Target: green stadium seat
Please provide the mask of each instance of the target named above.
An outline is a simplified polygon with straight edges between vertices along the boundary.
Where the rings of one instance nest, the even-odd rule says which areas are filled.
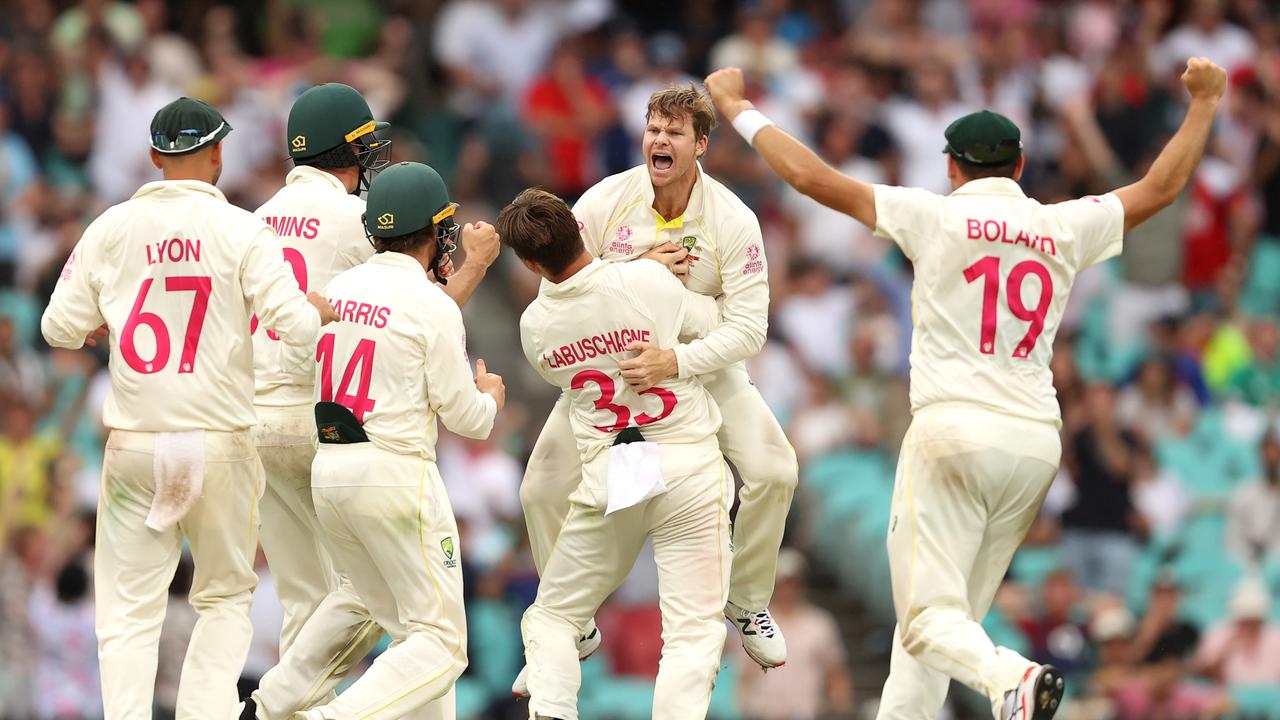
[[[1051,574],[1060,567],[1061,560],[1058,546],[1027,546],[1019,549],[1012,560],[1010,572],[1019,581],[1034,586],[1038,586]]]
[[[1280,720],[1280,687],[1267,685],[1269,686],[1238,686],[1231,688],[1230,693],[1236,708],[1235,717],[1241,720]]]
[[[6,315],[13,318],[16,339],[26,347],[32,347],[38,343],[44,343],[39,337],[40,316],[42,311],[35,298],[25,294],[12,291],[0,291],[0,315]]]

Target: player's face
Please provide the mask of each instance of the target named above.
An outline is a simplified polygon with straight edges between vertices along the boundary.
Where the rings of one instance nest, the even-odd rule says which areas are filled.
[[[705,152],[707,139],[695,137],[691,117],[686,116],[675,118],[655,114],[650,116],[645,133],[642,148],[653,186],[660,187],[676,182],[692,171],[697,160]]]

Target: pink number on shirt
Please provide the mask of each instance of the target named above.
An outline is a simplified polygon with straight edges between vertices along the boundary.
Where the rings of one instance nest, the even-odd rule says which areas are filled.
[[[610,426],[592,426],[603,432],[617,432],[627,427],[632,416],[632,412],[628,407],[612,403],[617,389],[612,378],[602,371],[591,369],[581,371],[571,378],[571,389],[583,389],[588,382],[596,384],[601,394],[593,403],[597,410],[609,411],[615,415],[615,423]],[[637,393],[641,395],[655,395],[662,401],[662,412],[657,416],[651,416],[645,413],[635,414],[637,427],[660,421],[670,415],[677,406],[677,396],[665,388],[655,387]]]
[[[317,362],[321,362],[321,401],[335,402],[351,410],[357,421],[363,424],[365,415],[374,409],[377,402],[369,397],[376,342],[367,338],[359,340],[338,384],[336,396],[333,390],[333,361],[335,338],[334,333],[327,333],[320,340],[317,347]],[[355,394],[349,393],[351,383],[354,378],[359,369],[359,378]]]
[[[1027,334],[1019,341],[1011,356],[1021,359],[1029,355],[1043,330],[1053,293],[1052,277],[1042,263],[1032,260],[1026,260],[1014,266],[1007,279],[1006,287],[1007,301],[1011,312],[1017,318],[1030,323]],[[982,276],[984,280],[979,351],[984,354],[995,354],[995,345],[999,288],[999,258],[995,256],[985,256],[964,270],[964,278],[970,283]],[[1034,275],[1040,280],[1040,297],[1034,309],[1028,309],[1022,299],[1022,287],[1027,275]]]
[[[120,334],[120,352],[127,365],[135,371],[144,374],[153,374],[165,369],[170,353],[170,339],[168,330],[161,316],[141,310],[154,280],[150,277],[142,282],[129,316]],[[178,372],[182,374],[194,372],[195,360],[212,286],[210,276],[176,276],[165,278],[165,291],[170,292],[191,291],[195,294],[185,333]],[[155,343],[155,355],[149,360],[142,359],[136,349],[135,334],[139,325],[146,325],[152,332]]]
[[[301,290],[305,293],[308,291],[308,280],[306,260],[299,250],[289,247],[283,247],[284,258],[290,265]],[[259,324],[256,314],[251,317],[250,334],[254,334]],[[267,336],[274,341],[279,341],[279,336],[273,330],[267,329]]]

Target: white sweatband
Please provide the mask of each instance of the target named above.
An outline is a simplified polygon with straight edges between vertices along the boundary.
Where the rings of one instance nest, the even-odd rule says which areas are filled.
[[[738,114],[732,122],[733,128],[751,145],[756,134],[766,127],[774,125],[774,123],[756,109],[748,109]]]

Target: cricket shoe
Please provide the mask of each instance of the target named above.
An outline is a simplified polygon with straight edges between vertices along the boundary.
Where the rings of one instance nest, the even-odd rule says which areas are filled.
[[[585,635],[578,638],[577,645],[579,660],[584,661],[597,651],[601,644],[601,633],[592,619],[589,632]],[[526,664],[520,671],[512,685],[511,690],[513,696],[526,699],[530,697],[527,682],[527,673],[528,669]]]
[[[1059,708],[1064,692],[1064,680],[1061,672],[1051,665],[1032,665],[1026,671],[1022,679],[1016,688],[1005,693],[1003,711],[1001,715],[1002,720],[1051,720]]]
[[[744,650],[759,665],[766,670],[784,665],[786,661],[786,646],[783,634],[767,608],[757,611],[748,611],[730,602],[725,606],[724,614],[737,628],[740,634]]]

